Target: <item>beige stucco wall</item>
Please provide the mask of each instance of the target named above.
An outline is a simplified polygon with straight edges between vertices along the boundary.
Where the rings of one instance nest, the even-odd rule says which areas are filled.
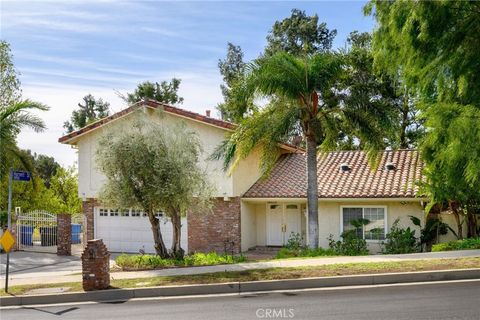
[[[261,151],[257,147],[252,153],[243,160],[239,162],[232,174],[233,190],[233,194],[238,195],[242,195],[260,178],[261,174],[260,168],[261,156]]]
[[[399,225],[401,227],[410,227],[416,230],[416,235],[419,236],[420,232],[418,228],[413,225],[410,220],[409,215],[415,216],[421,219],[423,224],[424,218],[424,214],[420,202],[404,202],[402,203],[398,201],[351,201],[341,202],[319,201],[319,232],[320,236],[319,243],[320,247],[328,248],[328,237],[331,233],[335,239],[340,240],[340,211],[342,206],[386,206],[387,232],[388,233],[392,225],[397,218],[400,218]],[[379,252],[380,250],[379,241],[368,241],[369,250],[373,253]]]
[[[409,202],[372,200],[364,201],[320,201],[319,202],[319,235],[320,233],[319,245],[324,248],[328,247],[328,237],[331,233],[335,239],[340,240],[340,208],[343,206],[386,206],[387,233],[396,219],[399,218],[399,227],[410,227],[416,230],[417,236],[421,235],[419,229],[412,224],[408,216],[412,215],[417,217],[424,221],[424,214],[419,201]],[[273,203],[272,201],[260,201],[248,202],[248,200],[242,200],[242,223],[242,250],[244,251],[254,246],[266,246],[266,219],[267,203]],[[306,232],[307,228],[307,221],[305,216],[306,204],[301,202],[301,228],[302,232]],[[380,252],[380,246],[378,241],[367,241],[371,252],[374,253]],[[298,203],[299,202],[286,199],[282,199],[274,203]],[[304,237],[306,240],[306,233]]]
[[[267,204],[264,203],[260,204],[256,204],[256,218],[257,222],[256,235],[257,242],[256,245],[261,246],[265,246],[266,244],[266,205]]]
[[[255,247],[257,242],[257,238],[256,229],[257,231],[256,222],[256,207],[254,204],[243,202],[241,202],[241,250],[246,251],[250,248]]]
[[[458,228],[457,225],[455,218],[452,214],[446,213],[444,213],[439,215],[439,217],[442,221],[446,223],[457,233]],[[439,242],[445,242],[457,240],[457,237],[449,230],[447,234],[445,235],[440,235],[439,240]],[[467,234],[467,224],[465,220],[463,223],[463,237],[466,238]]]
[[[209,174],[209,178],[216,189],[215,197],[230,197],[239,196],[247,190],[259,177],[259,167],[258,165],[260,157],[259,153],[255,152],[246,159],[240,162],[237,169],[229,177],[223,170],[222,161],[213,161],[208,159],[215,149],[225,138],[226,130],[190,119],[169,114],[165,112],[160,116],[148,108],[148,114],[161,123],[173,123],[182,121],[186,124],[187,128],[196,132],[202,144],[203,149],[203,153],[199,164],[206,169]],[[78,152],[79,180],[79,196],[83,198],[96,198],[105,178],[96,167],[95,162],[95,153],[98,139],[104,131],[128,127],[133,119],[139,113],[133,113],[125,116],[78,138],[77,142]]]

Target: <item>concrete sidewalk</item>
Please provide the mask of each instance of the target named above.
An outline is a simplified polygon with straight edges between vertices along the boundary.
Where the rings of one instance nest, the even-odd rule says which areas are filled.
[[[111,273],[111,279],[128,279],[161,276],[187,275],[231,271],[239,271],[261,269],[312,266],[316,266],[349,263],[376,262],[388,262],[414,260],[437,259],[448,259],[472,257],[480,257],[480,250],[465,250],[461,251],[456,251],[390,255],[377,255],[346,257],[326,257],[297,259],[275,260],[261,262],[241,263],[237,264],[196,267],[174,268],[144,271],[116,272]],[[39,272],[12,273],[10,276],[10,286],[30,284],[60,283],[81,281],[81,263],[73,271],[58,270],[53,266],[51,269]],[[3,288],[5,276],[2,272],[0,279],[0,288]]]

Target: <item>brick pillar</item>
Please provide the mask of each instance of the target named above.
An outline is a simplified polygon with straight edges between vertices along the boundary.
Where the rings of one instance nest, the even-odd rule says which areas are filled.
[[[71,239],[72,235],[71,228],[71,214],[58,214],[57,217],[57,255],[64,256],[71,256]]]
[[[85,221],[86,225],[84,227],[84,243],[88,242],[86,241],[94,239],[94,210],[95,206],[98,206],[99,204],[97,200],[93,198],[87,198],[86,201],[83,201],[82,206],[82,210],[85,217]]]
[[[236,197],[226,201],[222,198],[215,198],[213,207],[211,213],[188,213],[187,217],[188,221],[188,248],[190,252],[207,252],[214,251],[218,253],[240,253],[241,249],[240,198]]]
[[[101,239],[87,240],[87,245],[81,257],[82,261],[82,286],[85,291],[98,290],[107,289],[110,285],[109,264],[110,254],[105,245]]]

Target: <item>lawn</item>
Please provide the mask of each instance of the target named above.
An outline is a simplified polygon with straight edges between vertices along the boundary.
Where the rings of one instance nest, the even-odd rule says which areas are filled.
[[[183,259],[164,259],[156,255],[131,255],[123,254],[115,258],[115,262],[118,267],[124,271],[139,270],[146,270],[170,267],[202,266],[225,264],[230,264],[244,262],[246,261],[245,256],[241,255],[234,256],[230,255],[220,255],[215,252],[208,253],[195,253],[190,255],[186,255]]]
[[[338,264],[310,267],[284,268],[276,268],[229,272],[223,272],[183,276],[156,277],[129,279],[113,279],[111,282],[111,288],[133,288],[172,285],[199,284],[269,280],[292,279],[314,277],[323,277],[349,275],[372,274],[396,272],[406,272],[436,270],[480,268],[480,258],[462,258],[460,259],[435,259],[411,261],[388,262],[376,263],[362,263]],[[16,286],[10,287],[10,293],[16,295],[24,294],[33,289],[59,287],[70,287],[69,292],[82,291],[81,282],[73,283],[45,284],[34,285]],[[7,294],[2,291],[1,295],[5,296]]]

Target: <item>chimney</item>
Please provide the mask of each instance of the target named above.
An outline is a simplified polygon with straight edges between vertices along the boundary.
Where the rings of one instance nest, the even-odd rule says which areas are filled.
[[[209,117],[211,116],[211,111],[210,110],[206,110],[206,116]]]

